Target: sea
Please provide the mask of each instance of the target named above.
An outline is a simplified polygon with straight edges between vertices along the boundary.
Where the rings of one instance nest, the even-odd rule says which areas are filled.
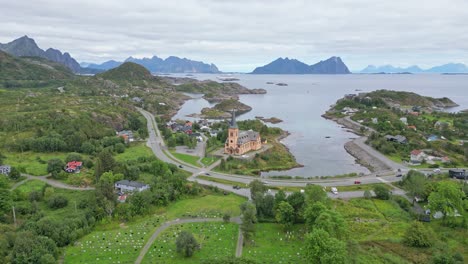
[[[228,76],[239,79],[238,83],[248,88],[262,88],[267,90],[267,94],[240,95],[240,101],[252,107],[252,111],[239,116],[238,120],[254,119],[256,116],[281,118],[283,122],[271,126],[277,126],[287,131],[291,134],[281,141],[304,167],[283,171],[262,172],[263,177],[284,175],[305,177],[326,176],[331,176],[349,173],[369,173],[368,169],[358,164],[355,160],[344,148],[344,144],[357,136],[336,123],[321,117],[335,102],[346,94],[365,92],[383,89],[414,92],[421,95],[439,98],[447,97],[460,105],[445,111],[457,112],[468,108],[468,75],[414,74],[410,75],[398,74],[387,75],[379,74],[320,75],[269,75],[233,74]],[[200,112],[202,108],[213,106],[198,94],[190,94],[193,98],[185,103],[173,119],[192,119],[186,115]],[[184,74],[174,74],[173,77],[188,77],[200,80],[211,80],[222,82],[217,74],[195,74],[188,76]],[[279,86],[275,83],[286,83],[288,86]],[[270,82],[275,84],[266,84]]]

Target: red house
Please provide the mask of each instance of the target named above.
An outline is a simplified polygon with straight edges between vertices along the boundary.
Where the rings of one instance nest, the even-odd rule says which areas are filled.
[[[69,161],[66,166],[65,171],[69,173],[78,173],[82,167],[82,162],[78,161]]]

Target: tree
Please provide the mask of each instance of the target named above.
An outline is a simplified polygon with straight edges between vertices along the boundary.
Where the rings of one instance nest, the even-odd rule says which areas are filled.
[[[18,180],[21,176],[21,174],[18,169],[15,168],[17,167],[11,167],[10,173],[8,175],[10,179],[14,180]]]
[[[381,185],[376,185],[374,188],[374,192],[377,198],[383,200],[389,200],[390,198],[390,192],[385,186]]]
[[[65,164],[62,160],[55,158],[56,159],[51,159],[48,161],[47,172],[49,173],[55,178],[57,177],[58,173],[62,171],[65,165]]]
[[[324,190],[322,186],[310,184],[311,185],[307,185],[305,191],[306,203],[308,204],[312,204],[316,202],[320,202],[325,203],[328,199],[327,193]]]
[[[67,163],[71,161],[82,161],[83,159],[81,155],[77,153],[69,153],[65,159],[65,163]]]
[[[295,222],[302,222],[303,220],[303,215],[305,200],[305,195],[300,192],[294,192],[286,198],[287,202],[293,207],[294,211],[294,216]]]
[[[268,188],[266,187],[264,183],[259,180],[256,179],[256,180],[251,181],[249,185],[251,194],[251,197],[254,201],[256,193],[261,193],[262,195],[266,192]]]
[[[116,165],[116,163],[113,157],[112,158],[112,153],[108,150],[104,150],[99,153],[98,156],[97,162],[95,168],[95,175],[97,180],[99,180],[99,177],[105,172],[107,172],[113,170]]]
[[[320,228],[316,228],[310,233],[306,235],[305,243],[306,251],[306,256],[310,263],[331,264],[342,264],[346,263],[347,255],[346,247],[346,243],[330,236],[327,232]]]
[[[422,198],[424,195],[426,191],[426,186],[427,180],[426,176],[422,173],[417,171],[411,170],[410,170],[407,175],[404,179],[403,181],[403,185],[412,197],[416,196]]]
[[[461,190],[456,182],[447,181],[443,181],[438,183],[436,190],[430,194],[428,199],[429,203],[428,205],[432,212],[436,212],[440,211],[443,215],[443,219],[446,220],[447,217],[454,217],[456,212],[463,213],[463,200],[465,197],[465,193]]]
[[[56,245],[53,240],[47,237],[43,236],[37,236],[30,232],[20,232],[16,237],[12,251],[11,250],[12,262],[13,264],[32,263],[43,263],[44,259],[41,258],[46,255],[52,255],[55,259],[58,254],[58,250]]]
[[[178,253],[182,253],[185,257],[191,257],[195,251],[199,246],[199,245],[192,233],[189,232],[184,230],[179,235],[176,240],[176,249]]]
[[[226,223],[229,223],[230,221],[231,216],[230,213],[224,213],[223,217],[223,221]]]
[[[307,225],[309,228],[310,231],[314,225],[316,220],[321,214],[323,212],[327,210],[327,208],[324,204],[320,202],[315,202],[317,203],[309,204],[308,204],[306,208],[304,217]]]
[[[0,165],[3,165],[3,162],[6,158],[6,156],[4,156],[0,151]]]
[[[282,201],[286,201],[287,196],[286,195],[286,194],[283,190],[279,190],[275,195],[275,205],[277,206]]]
[[[282,201],[278,206],[276,210],[276,215],[275,217],[278,223],[283,224],[286,230],[287,228],[287,230],[293,225],[295,218],[294,209],[288,202]]]
[[[326,210],[321,213],[317,218],[313,226],[313,229],[319,228],[329,233],[330,236],[340,239],[347,238],[348,234],[347,224],[343,217],[338,212],[330,210]]]
[[[65,196],[59,195],[53,195],[47,200],[47,204],[49,208],[53,209],[57,209],[65,207],[68,205],[68,200]]]
[[[435,237],[434,233],[430,227],[425,227],[422,223],[418,222],[415,221],[406,231],[403,238],[403,243],[408,246],[415,247],[431,247],[434,241]]]
[[[246,202],[241,205],[242,216],[241,217],[242,222],[240,228],[246,241],[249,241],[252,236],[254,235],[255,231],[255,223],[257,222],[255,205],[250,202]]]

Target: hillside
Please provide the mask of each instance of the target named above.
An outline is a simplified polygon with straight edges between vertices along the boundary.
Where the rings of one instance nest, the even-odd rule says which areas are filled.
[[[67,68],[60,64],[48,61],[48,60],[36,57],[26,57],[16,58],[0,50],[0,80],[47,80],[68,79],[73,77],[73,73]]]
[[[110,80],[121,81],[144,80],[150,80],[154,79],[150,72],[144,67],[135,63],[131,62],[126,62],[116,68],[107,71],[96,75],[97,78],[101,78]]]
[[[341,59],[340,57],[332,57],[324,61],[321,61],[317,63],[310,66],[302,62],[295,59],[284,58],[279,58],[272,62],[266,65],[261,67],[257,67],[251,74],[349,74],[350,72],[348,68]]]

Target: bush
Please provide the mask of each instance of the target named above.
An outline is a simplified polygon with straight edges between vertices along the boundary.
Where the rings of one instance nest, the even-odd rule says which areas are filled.
[[[29,195],[29,199],[31,202],[35,201],[39,201],[41,200],[43,195],[41,191],[31,191]]]
[[[433,244],[435,237],[434,233],[433,232],[431,228],[425,227],[422,223],[418,222],[414,222],[406,231],[403,238],[403,243],[408,246],[415,247],[431,247]]]
[[[364,197],[365,199],[369,199],[372,198],[372,195],[370,191],[369,190],[365,190],[364,193]]]
[[[383,200],[389,200],[390,198],[390,192],[386,187],[381,185],[378,185],[374,187],[374,192],[377,198]]]
[[[53,195],[55,196],[51,196],[48,200],[47,203],[50,209],[57,209],[65,207],[68,205],[68,200],[65,196],[59,195]]]
[[[182,231],[177,238],[176,243],[176,249],[178,253],[182,253],[185,257],[191,257],[195,251],[199,246],[198,242],[197,242],[192,233],[191,233],[187,231]]]
[[[402,209],[408,212],[410,211],[411,207],[411,203],[406,199],[400,196],[394,196],[393,199],[400,207]]]
[[[223,220],[226,224],[227,223],[230,221],[231,215],[229,213],[225,213],[223,216]]]

